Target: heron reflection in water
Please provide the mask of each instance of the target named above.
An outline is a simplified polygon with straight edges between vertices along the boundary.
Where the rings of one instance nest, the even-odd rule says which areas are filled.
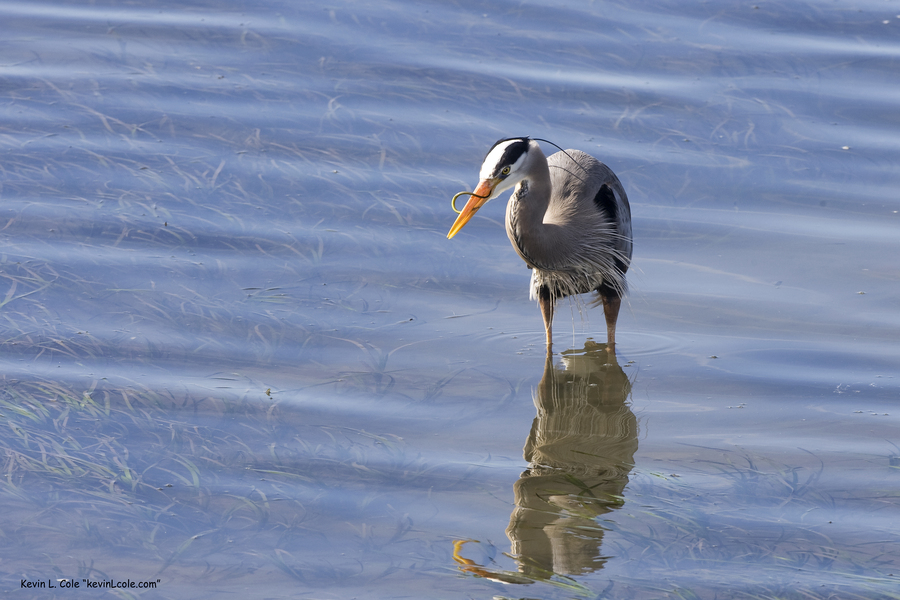
[[[547,356],[543,375],[534,398],[537,414],[524,449],[524,456],[530,465],[514,486],[515,505],[506,533],[511,543],[511,556],[517,563],[518,573],[481,566],[461,555],[465,541],[456,541],[453,555],[460,569],[477,576],[507,583],[530,583],[558,576],[583,575],[602,568],[606,560],[601,551],[604,529],[599,521],[601,516],[620,506],[638,445],[638,423],[628,403],[631,383],[612,352],[589,340],[582,351],[562,352],[563,368],[553,365],[551,354]]]

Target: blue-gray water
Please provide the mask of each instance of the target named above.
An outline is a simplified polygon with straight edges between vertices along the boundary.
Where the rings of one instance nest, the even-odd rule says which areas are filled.
[[[265,598],[900,598],[900,292],[899,112],[900,4],[889,1],[758,2],[339,2],[323,5],[268,1],[233,5],[167,1],[148,3],[3,2],[0,8],[0,355],[2,592],[20,597]],[[481,158],[496,138],[529,134],[596,155],[616,171],[630,197],[636,246],[629,294],[618,323],[618,366],[605,359],[602,311],[576,301],[557,310],[553,363],[545,363],[540,312],[527,296],[529,274],[502,232],[503,201],[491,202],[450,242],[450,196],[475,185]],[[154,589],[85,589],[87,582],[159,581]],[[22,580],[56,584],[68,577],[80,588],[22,588]]]

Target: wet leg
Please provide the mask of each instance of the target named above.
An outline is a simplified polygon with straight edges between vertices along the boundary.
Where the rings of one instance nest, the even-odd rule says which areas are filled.
[[[617,319],[621,303],[621,297],[615,294],[601,295],[607,327],[607,346],[609,351],[615,352],[615,336]]]
[[[546,342],[548,352],[552,349],[552,322],[555,302],[547,287],[541,287],[539,293],[539,302],[545,326]]]

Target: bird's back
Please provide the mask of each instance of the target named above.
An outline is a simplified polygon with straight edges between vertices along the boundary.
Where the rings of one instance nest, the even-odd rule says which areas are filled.
[[[551,199],[544,221],[559,225],[559,230],[571,238],[566,241],[566,246],[577,251],[569,250],[573,268],[582,272],[593,269],[602,274],[605,282],[624,294],[625,288],[624,274],[630,264],[632,253],[632,233],[630,208],[625,191],[617,177],[610,168],[593,157],[579,150],[570,149],[548,157],[552,189]],[[579,294],[591,290],[581,289]],[[612,272],[612,266],[618,273]]]

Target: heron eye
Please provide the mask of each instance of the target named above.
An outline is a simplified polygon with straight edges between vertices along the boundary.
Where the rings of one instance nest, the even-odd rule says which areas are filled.
[[[501,170],[501,174],[504,175],[509,175],[511,171],[511,170],[510,166],[506,166]]]

